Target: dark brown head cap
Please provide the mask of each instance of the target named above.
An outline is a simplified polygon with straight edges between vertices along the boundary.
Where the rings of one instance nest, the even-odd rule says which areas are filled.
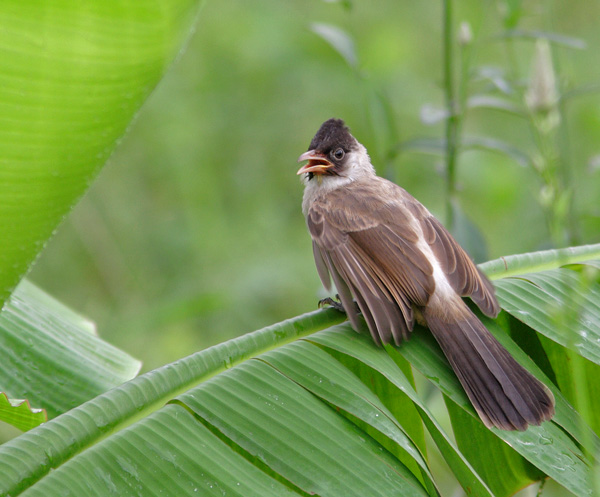
[[[342,119],[331,118],[323,123],[311,142],[309,146],[308,150],[317,150],[326,154],[331,150],[339,147],[343,148],[346,152],[356,148],[357,143]]]

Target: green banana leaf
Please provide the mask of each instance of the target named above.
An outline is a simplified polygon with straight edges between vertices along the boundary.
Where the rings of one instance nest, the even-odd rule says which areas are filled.
[[[32,408],[28,400],[18,399],[9,399],[5,393],[0,393],[0,419],[24,431],[39,425],[47,420],[47,416],[44,410],[39,408]]]
[[[32,1],[5,0],[0,11],[0,57],[2,69],[0,73],[0,220],[3,247],[0,253],[0,305],[5,301],[64,217],[83,194],[126,130],[135,114],[162,76],[181,48],[182,43],[189,36],[200,6],[199,0],[157,0],[141,1],[104,0],[97,2],[80,2],[72,0]]]
[[[52,418],[136,376],[142,364],[124,352],[100,339],[96,334],[93,324],[50,297],[31,283],[25,280],[16,289],[0,314],[0,391],[12,399],[27,399],[28,403],[43,410]],[[23,429],[27,429],[46,420],[44,416],[37,415],[22,424],[12,417],[13,411],[0,411],[0,419]],[[22,405],[19,412],[24,413]]]
[[[0,495],[154,495],[163,492],[180,495],[393,495],[443,495],[429,464],[430,456],[422,449],[413,429],[413,419],[391,411],[372,384],[386,381],[412,401],[438,450],[469,495],[509,495],[521,487],[547,475],[576,495],[594,495],[598,437],[547,377],[493,320],[484,323],[525,367],[550,387],[556,398],[555,419],[521,433],[484,428],[431,336],[425,329],[417,329],[410,340],[400,347],[376,348],[366,333],[355,333],[337,311],[331,309],[312,312],[207,349],[129,381],[0,446]],[[447,397],[457,443],[431,411],[401,367],[393,359],[399,353]],[[518,282],[549,277],[555,269],[530,274],[524,264]],[[557,266],[571,262],[547,253],[535,254],[543,263]],[[355,375],[351,361],[358,361],[374,372],[369,376],[364,369]],[[588,283],[590,292],[597,291],[598,282]]]

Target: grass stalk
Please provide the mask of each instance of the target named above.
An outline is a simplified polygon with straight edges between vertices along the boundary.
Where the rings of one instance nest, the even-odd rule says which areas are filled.
[[[445,131],[446,141],[445,167],[446,175],[446,218],[447,226],[452,227],[454,222],[453,209],[453,204],[456,191],[456,174],[457,154],[459,146],[459,113],[454,76],[453,37],[453,9],[452,0],[444,0],[443,7],[443,76],[444,84],[445,104],[448,114]]]

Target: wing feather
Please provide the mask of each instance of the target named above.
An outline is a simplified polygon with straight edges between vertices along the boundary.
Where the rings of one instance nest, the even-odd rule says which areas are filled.
[[[320,277],[324,284],[332,278],[351,321],[356,328],[353,306],[348,293],[340,291],[340,287],[346,287],[356,300],[376,342],[388,343],[393,340],[397,343],[407,339],[415,321],[413,305],[424,306],[434,288],[431,265],[415,245],[418,237],[405,221],[402,226],[395,223],[393,227],[379,222],[370,209],[356,210],[345,216],[343,211],[331,207],[336,204],[335,199],[313,203],[307,214],[307,224],[313,240],[313,248]],[[399,205],[391,209],[386,205],[387,214],[396,220],[406,220],[406,214]]]
[[[499,310],[492,285],[448,232],[419,202],[398,186],[380,178],[366,182],[354,182],[351,187],[335,189],[313,201],[307,213],[307,224],[312,238],[317,268],[324,285],[329,282],[330,273],[346,310],[351,306],[351,295],[355,297],[373,335],[386,344],[393,338],[398,344],[413,329],[415,319],[413,307],[424,307],[435,290],[432,265],[419,246],[420,236],[427,242],[452,287],[459,295],[470,296],[486,315],[496,316]],[[349,315],[354,327],[356,319],[351,308]],[[344,291],[340,293],[340,285],[346,285]]]
[[[344,247],[330,254],[333,265],[340,269],[340,273],[348,284],[356,298],[363,315],[371,314],[372,322],[369,328],[376,342],[390,343],[392,336],[396,339],[401,337],[405,339],[408,337],[408,330],[403,313],[412,313],[410,307],[406,310],[399,307],[383,284],[373,272],[363,267],[364,261],[349,249]]]
[[[426,238],[448,279],[453,289],[461,296],[470,296],[485,315],[496,317],[500,309],[492,284],[473,262],[462,248],[438,220],[430,215],[420,217],[421,225]]]
[[[318,274],[323,285],[328,291],[331,290],[331,282],[330,273],[320,248],[317,243],[313,239],[312,245],[313,249],[313,253]]]

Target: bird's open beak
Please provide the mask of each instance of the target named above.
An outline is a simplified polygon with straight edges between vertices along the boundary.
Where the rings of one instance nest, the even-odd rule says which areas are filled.
[[[315,150],[309,150],[301,155],[298,159],[298,162],[300,162],[308,160],[308,163],[302,166],[297,172],[298,175],[306,173],[320,174],[324,174],[326,170],[334,166],[327,158],[324,154],[320,153]]]

